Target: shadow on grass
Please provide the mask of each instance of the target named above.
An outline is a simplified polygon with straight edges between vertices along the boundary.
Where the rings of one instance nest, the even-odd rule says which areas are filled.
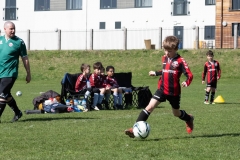
[[[145,141],[160,141],[172,139],[186,139],[190,138],[188,139],[195,138],[214,138],[221,137],[230,136],[235,137],[240,136],[240,133],[224,133],[222,134],[214,134],[204,135],[192,136],[176,137],[159,138],[151,139],[145,139]]]
[[[67,120],[76,119],[74,120],[81,119],[97,119],[95,118],[80,117],[40,117],[42,118],[38,117],[36,118],[28,118],[21,120],[18,121],[18,124],[20,122],[35,121],[44,121],[59,120]]]

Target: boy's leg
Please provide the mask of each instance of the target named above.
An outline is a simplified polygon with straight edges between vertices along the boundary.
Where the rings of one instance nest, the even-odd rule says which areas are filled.
[[[114,94],[113,92],[113,95],[114,105],[114,109],[117,110],[118,108],[118,95],[117,88],[113,89]]]
[[[206,90],[205,97],[204,104],[209,104],[209,101],[208,103],[209,99],[209,95],[211,88],[212,87],[207,87]]]
[[[118,104],[120,109],[123,109],[122,97],[123,97],[122,93],[122,89],[118,89]]]
[[[136,121],[136,122],[141,121],[146,121],[150,115],[150,114],[154,109],[154,108],[160,104],[161,103],[157,100],[153,98],[152,98],[149,103],[147,107],[141,111]],[[125,134],[132,138],[134,138],[135,137],[133,133],[133,129],[132,128],[128,128],[130,129],[125,130]]]
[[[162,102],[166,101],[166,96],[161,92],[162,91],[158,89],[153,96],[150,101],[148,105],[145,109],[141,111],[136,121],[136,122],[141,121],[146,121],[148,118],[150,114],[154,109],[154,108],[160,104],[160,102]],[[135,137],[133,133],[133,129],[132,128],[128,128],[130,129],[125,130],[125,134],[132,138],[134,138]]]
[[[97,106],[99,95],[99,93],[94,93],[94,95],[92,107],[94,110],[99,110]]]
[[[187,114],[184,110],[180,110],[180,96],[168,96],[167,99],[170,103],[172,107],[172,111],[174,115],[174,116],[178,117],[182,120],[186,122],[186,129],[189,134],[192,133],[193,127],[193,121],[194,119],[192,115]]]
[[[215,95],[215,91],[217,86],[217,82],[213,82],[211,86],[211,91],[210,104],[215,104],[214,101]]]

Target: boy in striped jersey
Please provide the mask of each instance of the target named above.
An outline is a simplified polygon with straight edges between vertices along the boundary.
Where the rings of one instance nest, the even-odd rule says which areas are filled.
[[[221,76],[221,71],[219,62],[213,59],[214,55],[212,51],[210,50],[206,53],[207,57],[207,61],[208,60],[204,65],[204,70],[202,74],[202,84],[204,84],[205,82],[205,78],[206,78],[206,87],[207,85],[205,96],[204,104],[216,104],[214,102],[215,93],[217,85],[217,80],[219,80]],[[209,97],[211,91],[210,103],[209,102]],[[207,79],[206,76],[206,74],[207,75]]]
[[[173,115],[184,121],[186,124],[186,129],[188,134],[192,133],[193,127],[193,121],[194,119],[192,115],[187,114],[184,110],[180,110],[180,103],[181,87],[188,87],[192,81],[193,76],[186,62],[183,57],[182,57],[177,53],[179,42],[178,38],[174,36],[167,36],[163,42],[163,46],[165,55],[162,58],[162,64],[163,68],[159,71],[150,71],[149,74],[151,76],[157,76],[162,75],[158,82],[158,88],[157,90],[151,99],[147,107],[142,110],[137,119],[136,122],[141,121],[146,121],[155,108],[162,102],[168,100],[172,108]],[[125,134],[134,139],[133,129],[131,128],[126,130],[125,129]],[[180,85],[179,81],[182,73],[186,76],[186,80],[184,81]]]

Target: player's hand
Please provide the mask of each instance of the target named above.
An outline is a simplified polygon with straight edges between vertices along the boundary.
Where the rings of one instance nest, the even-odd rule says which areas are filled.
[[[156,72],[154,71],[149,71],[149,76],[156,76]]]
[[[31,79],[31,75],[29,74],[27,74],[26,79],[26,83],[30,83]]]
[[[219,78],[221,77],[217,76],[217,80],[221,79]]]
[[[183,82],[182,83],[182,87],[187,87],[187,83],[185,81]]]
[[[202,81],[202,84],[206,83],[204,82],[206,81]]]

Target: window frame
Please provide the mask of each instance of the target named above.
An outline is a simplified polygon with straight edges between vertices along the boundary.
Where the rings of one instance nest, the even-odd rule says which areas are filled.
[[[174,16],[185,16],[190,14],[189,7],[190,2],[187,0],[173,0],[175,1],[171,2],[172,8],[172,12],[170,13]],[[181,5],[179,4],[183,4],[183,6],[184,8],[180,10],[183,10],[182,13],[176,13],[178,12],[177,7],[177,5]]]
[[[115,21],[115,29],[121,29],[121,21]],[[119,26],[120,24],[120,28]]]
[[[216,0],[205,0],[205,5],[216,5]],[[208,2],[213,1],[215,2],[210,3]]]
[[[106,29],[106,22],[99,22],[99,29]]]
[[[18,8],[16,6],[16,0],[5,0],[5,8],[3,9],[4,11],[5,16],[4,14],[4,20],[16,20],[18,19],[17,12]],[[12,2],[15,4],[10,3]]]
[[[232,6],[231,10],[240,10],[240,0],[232,0],[232,5],[231,8]],[[237,5],[237,6],[236,7],[236,5]]]
[[[212,26],[204,26],[204,40],[215,40],[215,27],[216,29],[215,25],[210,25]],[[210,34],[206,33],[209,32],[210,32]]]
[[[100,9],[116,9],[117,7],[117,0],[100,0]],[[105,1],[108,1],[112,4],[108,6],[106,3],[107,6],[104,6],[104,4],[102,4],[107,2]],[[115,3],[115,7],[114,5]]]
[[[50,0],[34,0],[34,11],[50,11]],[[38,5],[38,2],[43,2],[43,6],[40,6],[44,8],[42,9],[37,9],[40,7],[36,5]]]
[[[237,35],[240,36],[240,23],[232,23],[232,35],[234,38],[234,25],[237,24],[238,24],[237,31],[238,32]]]
[[[152,0],[148,0],[151,1],[151,5],[149,6],[143,6],[143,0],[134,0],[134,4],[135,8],[147,8],[152,7]],[[140,1],[140,5],[137,5],[137,1]]]
[[[82,0],[70,0],[66,0],[66,10],[82,10],[82,4]],[[76,8],[76,5],[74,8],[74,2],[72,1],[81,1],[78,3],[81,3],[80,5],[81,7],[80,8]],[[70,2],[71,1],[72,4],[70,8],[68,5],[68,2],[69,4]]]

